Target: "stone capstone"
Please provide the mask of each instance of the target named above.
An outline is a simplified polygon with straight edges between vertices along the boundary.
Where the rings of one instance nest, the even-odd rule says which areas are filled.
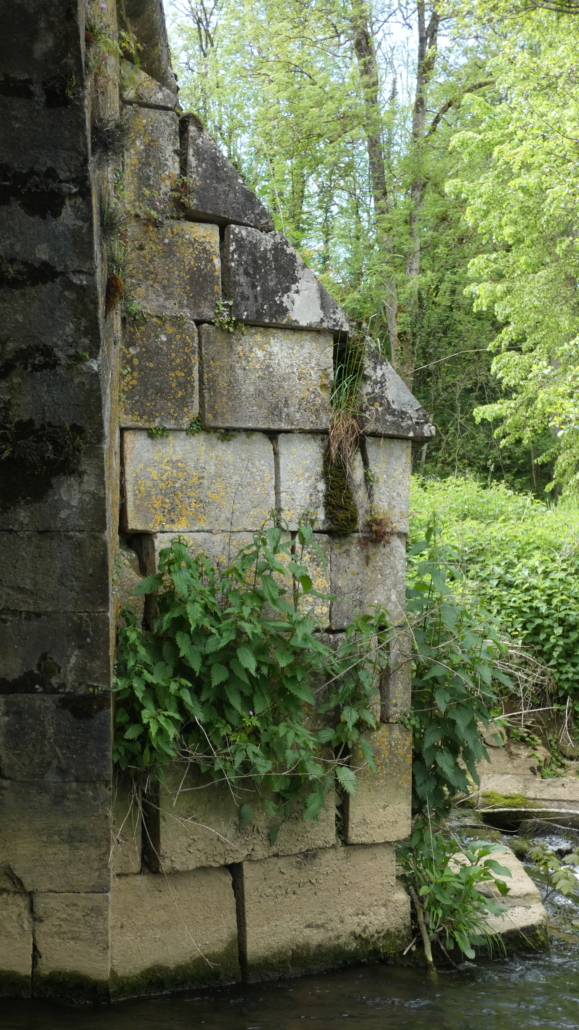
[[[327,430],[331,416],[330,395],[333,373],[333,339],[330,333],[302,332],[256,328],[240,329],[232,333],[207,324],[200,329],[200,342],[202,377],[202,416],[206,429],[231,427],[253,429],[282,430],[300,429]]]
[[[271,215],[248,186],[195,115],[187,114],[181,120],[182,173],[186,181],[186,191],[182,194],[181,208],[187,218],[203,218],[220,224],[237,223],[268,231],[274,228]]]
[[[192,436],[182,432],[170,432],[167,437],[152,440],[146,432],[127,430],[123,434],[124,460],[126,487],[126,517],[128,530],[145,532],[193,530],[216,530],[229,531],[258,529],[275,505],[274,474],[274,457],[270,441],[263,434],[237,433],[230,438],[230,434],[200,433]]]
[[[382,725],[373,732],[367,734],[367,739],[373,749],[377,771],[373,772],[364,762],[363,756],[358,746],[353,746],[350,763],[353,768],[359,767],[356,777],[356,792],[345,796],[345,831],[347,844],[372,844],[403,839],[411,833],[412,758],[411,729],[396,724]]]
[[[395,855],[392,845],[384,844],[362,847],[340,847],[288,857],[266,859],[260,862],[244,862],[240,887],[243,899],[247,975],[250,980],[292,976],[349,962],[362,961],[398,950],[408,942],[410,934],[410,914],[409,899],[395,878]]]
[[[435,429],[429,420],[428,415],[387,360],[374,345],[367,345],[364,370],[360,387],[360,391],[364,401],[361,411],[363,416],[363,429],[366,435],[404,437],[419,441],[430,440],[435,434]]]
[[[121,378],[122,396],[121,427],[147,428],[157,426],[186,429],[199,413],[198,380],[198,349],[197,330],[194,322],[178,317],[151,317],[146,319],[128,322],[124,336]]]
[[[111,921],[111,991],[115,998],[167,992],[171,989],[200,986],[204,984],[236,982],[240,979],[238,955],[236,909],[231,877],[227,869],[202,868],[193,871],[168,875],[145,875],[117,877],[113,883]]]
[[[219,226],[185,221],[168,221],[159,226],[146,223],[132,226],[128,284],[135,300],[147,314],[160,316],[179,315],[195,321],[211,321],[216,316],[216,304],[221,296],[219,236]]]
[[[231,315],[242,322],[266,325],[290,326],[348,332],[349,322],[345,313],[330,296],[315,275],[280,232],[263,233],[256,229],[233,225],[226,227],[222,252],[224,298],[231,302]]]

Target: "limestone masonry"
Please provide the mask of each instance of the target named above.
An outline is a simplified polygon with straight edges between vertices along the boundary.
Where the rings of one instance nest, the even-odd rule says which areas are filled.
[[[348,320],[193,114],[182,114],[170,62],[161,0],[9,0],[3,0],[0,40],[1,169],[0,244],[0,994],[105,1001],[187,987],[290,975],[395,952],[409,943],[409,902],[395,875],[394,842],[409,833],[412,741],[401,721],[410,704],[409,644],[402,625],[411,441],[433,435],[426,415],[382,355],[370,353],[363,380],[365,434],[350,483],[359,516],[358,530],[345,537],[332,536],[323,471],[335,361],[349,331]],[[377,704],[382,721],[373,738],[379,774],[363,773],[354,797],[330,793],[317,824],[290,816],[271,845],[266,807],[256,794],[254,824],[239,826],[237,802],[226,789],[175,763],[159,792],[142,797],[127,777],[114,775],[111,761],[115,636],[119,604],[128,602],[142,621],[145,601],[129,595],[142,576],[155,571],[159,551],[178,533],[223,565],[274,510],[282,514],[292,533],[308,510],[327,564],[313,559],[314,586],[335,600],[306,599],[329,639],[336,639],[356,612],[383,603],[400,627]],[[116,38],[118,25],[136,34],[140,68],[97,41]],[[371,506],[388,514],[393,532],[382,542],[363,531]],[[123,253],[116,257],[107,242],[107,225],[118,206],[124,211]]]

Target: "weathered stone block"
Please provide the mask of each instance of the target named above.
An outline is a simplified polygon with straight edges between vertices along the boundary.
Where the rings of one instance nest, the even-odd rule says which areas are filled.
[[[300,516],[307,514],[314,517],[314,528],[316,532],[330,529],[330,523],[325,507],[326,484],[323,470],[324,454],[328,445],[328,438],[324,435],[302,433],[280,435],[277,441],[279,468],[281,510],[291,529],[296,530]],[[369,506],[365,474],[361,456],[358,451],[354,456],[352,480],[350,484],[359,517],[359,526],[363,525]]]
[[[279,468],[281,513],[292,530],[297,529],[299,519],[306,514],[314,518],[314,528],[319,531],[328,528],[324,506],[325,484],[323,474],[323,458],[327,443],[327,437],[315,434],[283,434],[277,440]]]
[[[227,869],[204,869],[170,875],[142,875],[116,878],[112,891],[111,940],[112,993],[116,997],[161,993],[173,989],[218,982],[232,982],[240,979],[238,955],[236,910],[231,878]]]
[[[110,789],[103,783],[27,783],[0,779],[0,887],[11,889],[15,884],[27,891],[45,891],[106,892],[110,885],[109,863],[111,840],[109,815],[111,803]]]
[[[383,605],[388,611],[392,621],[397,622],[403,617],[405,602],[406,541],[403,535],[393,535],[388,543],[374,543],[355,534],[346,538],[331,538],[331,592],[337,599],[331,602],[331,625],[333,629],[344,629],[352,619],[356,612],[368,611],[374,605]]]
[[[368,492],[370,496],[368,504],[376,514],[384,513],[389,517],[395,532],[408,532],[408,522],[411,464],[411,444],[405,440],[369,437],[365,442],[369,473],[366,478],[370,480]]]
[[[323,534],[315,533],[311,544],[302,550],[297,539],[295,545],[297,561],[303,561],[307,568],[315,591],[321,594],[329,595],[331,588],[331,574],[330,570],[331,554],[331,545],[330,538]],[[310,594],[304,594],[300,596],[299,611],[308,612],[320,627],[324,628],[328,626],[330,619],[330,602],[328,598],[314,596]]]
[[[290,326],[348,332],[349,324],[346,314],[331,297],[284,236],[280,232],[263,233],[256,229],[232,225],[226,228],[222,254],[224,296],[232,302],[231,312],[234,318],[244,322],[268,325]]]
[[[368,348],[360,390],[365,402],[362,408],[365,418],[364,432],[369,435],[403,437],[419,440],[430,440],[435,434],[435,429],[429,420],[428,415],[383,355],[373,345]]]
[[[243,863],[243,888],[248,975],[251,980],[295,975],[352,961],[361,961],[400,949],[408,941],[410,929],[409,900],[395,878],[395,860],[393,846],[385,844],[366,847],[344,847],[290,857]]]
[[[46,177],[38,176],[30,180],[28,196],[14,197],[11,203],[4,203],[0,208],[0,237],[3,251],[17,274],[21,269],[30,268],[42,261],[44,268],[52,268],[55,278],[65,272],[90,274],[94,267],[94,251],[92,235],[89,230],[92,224],[92,205],[88,181],[80,188],[73,187],[51,199],[45,187],[43,199],[48,210],[42,210],[42,185],[47,186]],[[35,207],[33,198],[36,191],[40,210]]]
[[[109,893],[39,893],[34,896],[34,923],[37,960],[33,973],[33,995],[75,1001],[107,1001],[109,996],[109,918],[110,912]]]
[[[262,793],[249,783],[243,787],[230,789],[227,784],[213,782],[193,768],[188,771],[181,766],[173,766],[168,774],[167,786],[160,787],[160,830],[159,853],[160,867],[163,872],[178,872],[204,866],[218,866],[249,859],[256,860],[275,855],[292,854],[316,848],[331,847],[335,842],[335,798],[328,796],[326,808],[321,810],[318,822],[304,822],[302,810],[297,805],[291,817],[282,823],[274,843],[270,844],[269,833],[278,823],[266,813]],[[239,810],[243,804],[250,804],[256,818],[246,827],[239,826]]]
[[[330,394],[333,372],[333,339],[330,333],[305,332],[251,328],[233,333],[206,324],[200,331],[200,346],[202,358],[202,410],[205,428],[229,427],[278,430],[299,429],[320,430],[327,429],[331,417]]]
[[[30,897],[24,893],[0,892],[0,997],[5,995],[26,997],[30,996],[31,990],[32,956],[33,948],[32,918]]]
[[[0,534],[0,551],[2,558],[0,569],[0,606],[25,611],[73,611],[108,610],[108,559],[106,538],[102,535],[87,533],[46,532],[42,533],[4,532]]]
[[[133,591],[139,584],[143,577],[140,572],[139,565],[139,560],[136,552],[127,547],[117,546],[113,579],[113,594],[116,610],[115,614],[118,619],[120,608],[129,609],[135,616],[140,626],[144,615],[145,599],[144,595],[133,596]]]
[[[151,439],[145,432],[128,430],[123,433],[124,462],[126,485],[126,517],[128,530],[148,532],[215,529],[229,531],[257,529],[275,506],[273,449],[267,437],[260,434],[236,434],[224,440],[217,434],[200,433],[194,436],[181,432],[170,432],[166,438]]]
[[[215,141],[204,129],[195,115],[187,114],[181,119],[183,172],[187,180],[187,191],[182,198],[182,208],[186,216],[194,218],[201,217],[223,224],[231,222],[252,226],[264,230],[273,229],[273,218],[222,152]]]
[[[142,836],[143,830],[141,816],[141,797],[139,789],[130,776],[117,771],[113,785],[113,830],[112,873],[119,875],[138,874],[141,870]]]
[[[368,735],[368,740],[374,750],[377,773],[363,765],[364,760],[359,747],[352,748],[351,763],[353,767],[361,767],[357,774],[355,795],[345,795],[345,824],[346,840],[348,844],[371,844],[404,839],[411,831],[412,751],[411,730],[399,725],[380,725],[376,731]]]
[[[185,221],[167,221],[160,228],[149,224],[134,225],[129,246],[129,283],[135,299],[147,313],[154,315],[181,315],[197,321],[210,321],[216,316],[216,303],[221,297],[219,237],[219,226]]]
[[[0,653],[3,657],[0,679],[0,694],[37,693],[50,694],[72,692],[77,694],[110,689],[111,666],[110,643],[111,636],[109,615],[105,612],[70,613],[42,613],[4,609],[0,614]]]
[[[3,463],[0,491],[0,530],[17,530],[104,531],[107,526],[107,510],[105,453],[102,445],[86,446],[74,442],[82,439],[82,434],[62,426],[54,432],[49,428],[31,425],[24,428],[16,445],[14,457],[10,456]],[[36,448],[35,457],[28,463],[19,456],[27,447]],[[66,454],[67,448],[72,448],[72,453]]]
[[[381,718],[383,722],[394,723],[409,712],[411,707],[412,667],[412,641],[409,631],[400,627],[390,643],[389,656],[389,668],[384,672],[380,686],[381,702]]]
[[[0,695],[0,768],[4,777],[11,780],[54,782],[108,780],[111,774],[111,702],[109,694],[71,696],[59,695],[32,696],[20,694]]]
[[[198,379],[198,351],[197,330],[194,323],[184,319],[151,317],[144,321],[132,321],[127,326],[124,338],[121,387],[122,395],[121,425],[125,427],[147,427],[160,426],[186,429],[199,412]]]
[[[172,110],[176,107],[177,99],[173,91],[127,60],[121,59],[119,63],[121,98],[127,104],[136,104],[154,108],[162,108]]]
[[[170,90],[177,92],[175,76],[172,69],[169,44],[162,0],[123,0],[123,16],[134,33],[140,48],[139,53],[141,66],[146,73]]]
[[[132,139],[124,155],[125,189],[125,203],[128,210],[145,218],[165,215],[174,209],[174,192],[178,186],[179,172],[179,124],[177,115],[173,111],[128,104],[125,109],[125,116]]]

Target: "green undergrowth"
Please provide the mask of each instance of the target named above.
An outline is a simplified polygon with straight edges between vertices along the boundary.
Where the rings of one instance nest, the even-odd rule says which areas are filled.
[[[452,551],[464,574],[463,594],[470,597],[473,609],[485,610],[498,620],[502,632],[541,663],[550,681],[549,690],[551,700],[564,705],[570,696],[575,709],[579,707],[579,508],[572,499],[550,505],[496,484],[486,488],[466,476],[440,481],[413,477],[411,497],[412,516],[411,535],[415,540],[422,535],[424,523],[435,517],[442,540]],[[537,696],[537,707],[546,699]]]

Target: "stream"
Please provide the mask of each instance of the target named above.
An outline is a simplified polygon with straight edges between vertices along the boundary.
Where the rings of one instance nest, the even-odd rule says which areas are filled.
[[[318,1030],[353,1027],[363,1030],[513,1030],[520,1028],[556,1028],[560,1030],[579,1030],[579,897],[574,901],[556,895],[547,905],[553,920],[560,930],[553,939],[551,951],[466,964],[458,971],[441,971],[433,982],[422,969],[373,964],[285,981],[215,989],[144,1001],[130,1001],[110,1007],[72,1009],[38,1001],[2,1001],[1,1030],[197,1030],[295,1030],[309,1025]],[[545,841],[559,847],[566,842],[554,837]]]

